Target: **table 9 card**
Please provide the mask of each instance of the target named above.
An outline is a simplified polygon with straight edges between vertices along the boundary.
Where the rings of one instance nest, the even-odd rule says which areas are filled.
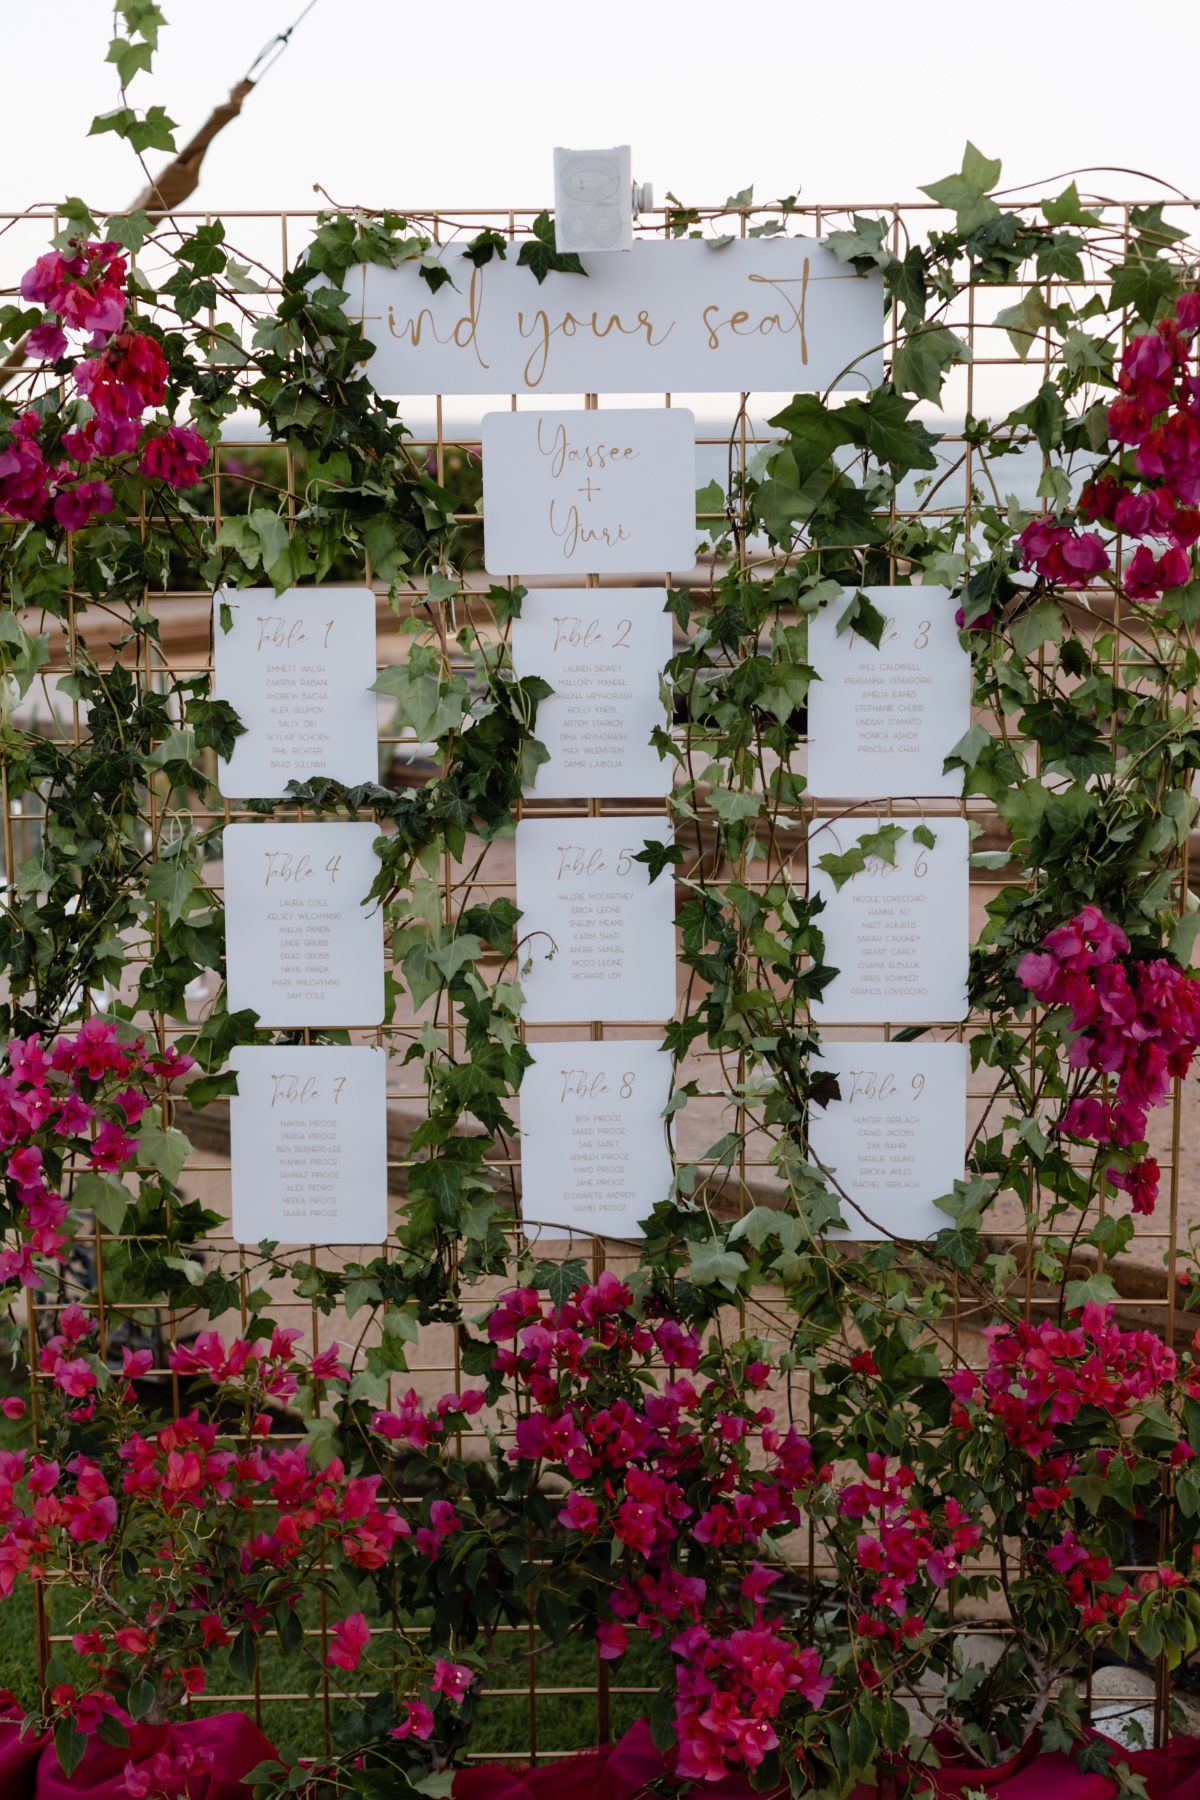
[[[808,783],[810,792],[821,797],[864,798],[957,796],[962,793],[962,770],[943,773],[943,760],[970,727],[971,659],[959,644],[954,605],[945,587],[871,587],[861,590],[886,620],[879,649],[850,629],[838,636],[837,623],[858,590],[844,589],[842,601],[826,607],[809,621],[808,658],[820,678],[811,684],[808,697]]]
[[[383,922],[380,907],[362,905],[380,867],[373,845],[379,833],[371,822],[241,823],[227,826],[223,833],[229,1011],[253,1008],[264,1027],[346,1027],[380,1025],[384,1009]]]
[[[665,611],[666,589],[582,590],[548,589],[528,593],[512,626],[512,655],[517,676],[540,675],[555,689],[553,695],[539,703],[534,734],[550,754],[527,792],[546,798],[605,798],[665,796],[671,789],[673,760],[661,757],[649,742],[653,731],[669,724],[660,693],[661,675],[672,653],[671,618]]]
[[[523,1016],[528,1023],[666,1019],[674,1013],[676,998],[674,885],[669,868],[651,884],[646,865],[633,860],[647,839],[666,842],[671,834],[665,818],[522,819],[516,831],[516,892],[520,911],[520,979],[525,997]]]
[[[840,972],[810,1009],[817,1023],[958,1022],[966,1018],[969,929],[969,825],[961,818],[936,818],[927,825],[855,816],[815,825],[809,840],[809,893],[822,896],[827,906],[817,922],[825,938],[825,961]],[[819,858],[827,853],[843,855],[863,836],[889,824],[904,824],[892,864],[879,855],[866,856],[866,867],[836,889],[831,875],[819,867]]]
[[[950,1224],[950,1217],[931,1203],[952,1191],[954,1181],[963,1177],[967,1090],[967,1048],[960,1043],[824,1043],[821,1067],[837,1074],[842,1098],[823,1109],[814,1105],[808,1128],[813,1159],[834,1174],[838,1188],[857,1205],[841,1202],[847,1237],[856,1239],[929,1238]]]
[[[640,1224],[672,1190],[673,1170],[662,1116],[670,1094],[671,1062],[657,1042],[530,1042],[534,1063],[524,1071],[520,1092],[522,1222],[541,1239],[562,1237],[573,1231],[624,1239],[640,1237]]]
[[[241,1046],[231,1051],[231,1065],[237,1074],[238,1092],[230,1101],[232,1228],[236,1241],[254,1245],[265,1239],[287,1244],[365,1244],[383,1242],[387,1234],[386,1056],[384,1051],[368,1047]]]
[[[288,782],[328,776],[350,785],[378,780],[376,700],[370,690],[375,679],[375,597],[369,589],[295,588],[277,596],[271,589],[222,590],[214,599],[214,695],[232,705],[245,729],[227,761],[218,759],[218,787],[223,796],[284,798]],[[228,632],[221,627],[225,610],[233,622]]]

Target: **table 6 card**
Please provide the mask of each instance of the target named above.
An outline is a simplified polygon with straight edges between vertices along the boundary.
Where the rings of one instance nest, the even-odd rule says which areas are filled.
[[[662,1117],[670,1095],[671,1061],[656,1041],[530,1042],[533,1064],[524,1071],[520,1091],[522,1218],[526,1228],[540,1225],[539,1239],[563,1236],[572,1230],[624,1239],[640,1237],[640,1224],[672,1190],[673,1170]]]
[[[371,1047],[241,1046],[230,1052],[239,1092],[230,1099],[230,1127],[233,1236],[240,1243],[255,1244],[267,1239],[286,1244],[359,1244],[383,1242],[387,1234],[386,1054]]]
[[[221,590],[214,599],[214,695],[232,705],[245,729],[227,761],[218,758],[218,788],[225,797],[284,798],[288,782],[328,776],[349,785],[378,781],[376,698],[370,691],[376,675],[375,597],[369,589],[296,588],[277,596],[272,589]],[[223,630],[223,615],[233,622]]]
[[[962,770],[943,773],[943,760],[970,728],[971,659],[959,644],[954,605],[945,587],[869,587],[861,590],[886,620],[879,649],[849,628],[839,636],[836,626],[858,590],[845,588],[842,601],[826,607],[808,621],[808,660],[820,679],[812,682],[808,696],[808,791],[821,797],[862,798],[959,796],[962,791]]]
[[[966,1019],[969,928],[969,824],[962,818],[939,818],[925,824],[854,816],[831,823],[815,823],[809,841],[809,893],[824,898],[825,910],[816,921],[825,939],[825,962],[840,971],[810,1008],[817,1023],[956,1022]],[[894,845],[895,863],[875,854],[866,856],[866,867],[836,889],[832,876],[819,867],[818,859],[828,852],[843,856],[861,837],[888,825],[902,825],[903,833]]]
[[[666,1019],[674,1013],[676,998],[674,885],[669,868],[652,884],[645,864],[633,860],[647,839],[665,841],[670,829],[661,817],[524,819],[516,831],[516,896],[522,916],[518,926],[524,1020],[543,1023]]]
[[[673,762],[650,745],[651,732],[669,724],[660,693],[661,675],[672,653],[672,631],[665,589],[581,590],[550,589],[528,592],[512,625],[512,656],[517,676],[540,675],[555,689],[552,696],[539,702],[535,732],[551,759],[539,767],[529,793],[548,798],[605,798],[665,796],[671,789]]]
[[[892,1236],[910,1239],[929,1238],[950,1224],[950,1217],[932,1204],[935,1199],[951,1193],[954,1181],[964,1176],[968,1048],[958,1043],[825,1042],[821,1067],[837,1074],[842,1099],[812,1109],[808,1135],[813,1158],[834,1174],[838,1187],[863,1209],[841,1202],[847,1232],[830,1234],[863,1240]]]
[[[383,919],[379,905],[362,905],[378,873],[377,828],[369,822],[240,824],[227,825],[223,833],[229,1011],[253,1008],[265,1028],[374,1026],[384,1021]]]
[[[633,409],[501,412],[485,414],[482,423],[485,565],[492,575],[547,575],[629,573],[692,568],[697,554],[695,416],[683,408]]]

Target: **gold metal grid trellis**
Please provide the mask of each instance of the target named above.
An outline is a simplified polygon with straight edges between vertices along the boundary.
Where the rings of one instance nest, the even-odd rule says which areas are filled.
[[[1030,395],[1055,367],[1049,337],[1024,361],[989,318],[1031,282],[963,292],[947,322],[969,345],[973,359],[947,379],[946,416],[951,421],[1008,409]],[[1148,1273],[1158,1275],[1152,1257],[1162,1257],[1162,1278],[1132,1299],[1170,1342],[1176,1328],[1176,1265],[1195,1203],[1182,1180],[1183,1158],[1200,1150],[1186,1132],[1181,1092],[1176,1083],[1160,1154],[1167,1203],[1151,1221],[1139,1220],[1134,1244]],[[731,1117],[748,1137],[725,1178],[724,1203],[734,1212],[770,1194],[766,1140],[734,1093],[739,1071],[720,1067],[718,1057],[697,1048],[692,1054],[700,1088],[699,1118],[681,1118],[680,1158],[703,1162],[700,1145],[717,1138]],[[595,1680],[555,1682],[540,1678],[541,1658],[530,1653],[523,1677],[515,1648],[513,1685],[489,1690],[497,1699],[522,1700],[524,1738],[515,1748],[484,1754],[535,1757],[546,1752],[545,1703],[552,1699],[595,1700],[594,1730],[586,1706],[577,1708],[578,1745],[609,1736],[614,1702],[638,1700],[652,1689],[613,1682],[599,1663]],[[51,632],[51,658],[23,711],[31,728],[78,743],[86,728],[77,702],[63,703],[55,682],[72,669],[79,632],[95,647],[102,642],[103,612],[71,593],[64,628],[48,618],[34,628]],[[181,586],[147,593],[146,603],[161,621],[161,654],[146,647],[143,674],[147,681],[210,670],[209,591]],[[236,423],[208,481],[211,518],[219,523],[228,489],[281,484],[292,517],[298,500],[294,464],[283,446],[236,435]],[[939,447],[945,464],[927,494],[893,505],[893,516],[961,520],[969,532],[979,457],[969,434],[952,426]],[[397,1128],[389,1145],[389,1168],[397,1196],[403,1192],[406,1133],[424,1101],[418,1066],[400,1066],[420,1021],[410,1018],[354,1036],[390,1051],[388,1097]],[[747,394],[710,402],[699,423],[700,451],[742,471],[769,437],[761,421],[769,409]],[[311,231],[314,215],[306,213],[224,212],[229,238],[271,272],[268,295]],[[430,459],[440,483],[446,480],[448,460],[463,454],[477,435],[461,404],[423,395],[411,416],[402,397],[401,415],[417,420],[411,449]],[[898,249],[941,218],[932,204],[796,206],[788,228],[816,235],[846,225],[855,211],[892,218],[892,245]],[[489,224],[514,239],[526,234],[538,208],[496,210],[466,209],[414,210],[406,215],[441,244]],[[228,1156],[219,1129],[190,1129],[201,1143],[183,1175],[184,1194],[201,1196],[228,1216]],[[0,254],[16,275],[30,263],[62,221],[50,212],[0,216]],[[470,880],[447,859],[444,886],[448,918],[470,903],[514,890],[513,871],[495,856]],[[457,1356],[443,1330],[432,1328],[415,1350],[411,1380],[427,1399],[458,1378]],[[355,1345],[361,1333],[344,1317],[323,1321],[314,1303],[293,1294],[279,1294],[270,1309],[307,1325],[315,1353],[332,1335]],[[37,815],[9,799],[6,783],[2,798],[6,879],[38,847]],[[661,803],[584,800],[577,804],[532,802],[536,816],[661,817]],[[93,1261],[102,1348],[130,1310],[104,1295],[105,1236],[98,1225],[80,1250]],[[402,624],[422,603],[418,583],[392,612],[377,581],[380,666],[403,645]],[[251,1277],[245,1252],[228,1236],[207,1239],[204,1253],[239,1273],[242,1322],[247,1318]],[[311,1696],[263,1689],[249,1694],[208,1694],[190,1705],[245,1704],[261,1719],[263,1706],[310,1704]],[[647,1035],[662,1022],[630,1020],[620,1025],[537,1026],[528,1035]],[[887,799],[848,809],[818,795],[805,803],[809,819],[836,817],[848,810],[914,815],[913,803]],[[956,1299],[950,1328],[950,1348],[971,1358],[977,1351],[977,1319]],[[204,1324],[177,1309],[158,1308],[159,1341],[172,1344]],[[933,802],[919,809],[921,816],[956,814],[989,823],[990,803],[975,797],[964,802]],[[622,1266],[636,1255],[626,1247],[586,1240],[593,1267]],[[1050,1303],[1033,1279],[1033,1234],[1026,1234],[1023,1280],[1027,1311]],[[1074,624],[1122,623],[1083,595],[1067,607]],[[44,1294],[27,1300],[30,1332],[59,1309],[62,1299]],[[976,869],[972,885],[976,930],[979,908],[1003,883]],[[282,483],[247,470],[247,461],[273,455],[284,460]],[[378,736],[385,757],[414,751],[411,741],[385,726]],[[1113,252],[1129,242],[1131,202],[1114,213]],[[201,824],[243,816],[234,803],[217,810],[195,807],[192,817]],[[517,1145],[501,1143],[490,1164],[503,1172],[519,1168]],[[703,589],[713,581],[711,568],[674,573],[673,583]],[[986,1107],[991,1090],[977,1077],[971,1088],[973,1124]],[[1155,1709],[1157,1736],[1165,1733],[1167,1689],[1161,1673]],[[39,1631],[40,1661],[63,1635],[43,1619]],[[843,1035],[889,1039],[893,1025],[883,1020]],[[970,1038],[975,1020],[957,1028],[931,1021],[933,1036]],[[161,1016],[145,1021],[164,1042],[184,1027]],[[670,234],[666,214],[643,215],[642,232]],[[741,234],[773,208],[735,210]],[[327,1742],[332,1699],[327,1679],[318,1699]],[[1081,287],[1057,277],[1036,284],[1047,294]],[[212,219],[206,212],[173,215],[189,228]],[[797,1377],[789,1401],[803,1417],[805,1394]],[[812,1542],[796,1551],[798,1564],[814,1567]],[[1166,209],[1190,225],[1193,202]],[[453,1037],[456,1020],[442,1012],[436,1022]],[[305,817],[303,809],[276,808],[276,818]],[[471,609],[473,584],[468,577],[460,606]],[[504,403],[501,397],[481,397],[479,411]],[[338,1253],[310,1248],[314,1264]],[[752,876],[756,885],[772,875],[769,864]],[[196,997],[197,1012],[215,996],[209,993]],[[535,1648],[533,1625],[521,1651]],[[324,1621],[314,1629],[324,1653]],[[603,396],[589,395],[585,405],[603,404]]]

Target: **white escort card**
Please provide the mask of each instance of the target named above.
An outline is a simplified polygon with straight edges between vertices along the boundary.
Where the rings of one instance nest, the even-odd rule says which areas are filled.
[[[485,567],[492,575],[546,575],[628,573],[692,568],[697,558],[695,416],[684,408],[489,412],[482,420]]]
[[[808,660],[820,678],[812,683],[808,696],[808,791],[823,797],[870,798],[959,796],[962,792],[962,769],[943,774],[944,759],[970,727],[971,662],[958,640],[954,605],[945,587],[917,587],[870,587],[862,590],[886,621],[879,650],[849,628],[839,636],[836,625],[857,591],[845,588],[842,602],[827,606],[809,621]]]
[[[809,838],[809,893],[823,897],[827,908],[816,921],[825,939],[825,961],[840,972],[810,1009],[817,1023],[956,1022],[966,1019],[969,928],[969,825],[963,818],[940,818],[927,823],[854,817],[816,825]],[[831,875],[819,867],[818,859],[828,853],[845,856],[862,836],[898,824],[904,832],[894,844],[894,864],[878,854],[865,855],[865,868],[849,877],[838,892]]]
[[[288,782],[327,776],[351,785],[379,780],[375,695],[369,691],[376,678],[375,597],[368,588],[307,588],[276,594],[270,589],[221,590],[214,599],[214,695],[232,704],[246,730],[236,741],[229,761],[218,760],[218,788],[225,797],[284,798]],[[225,610],[233,622],[227,632],[220,621]]]
[[[379,905],[363,906],[380,866],[373,847],[379,831],[371,822],[240,823],[227,826],[223,833],[229,1011],[253,1008],[264,1027],[335,1027],[372,1026],[382,1023],[384,1008],[383,921]]]
[[[664,797],[671,789],[674,760],[660,757],[649,741],[653,730],[669,724],[660,693],[661,675],[672,654],[672,627],[664,589],[554,589],[528,592],[512,625],[512,656],[517,676],[541,675],[555,691],[537,706],[536,736],[550,754],[526,792],[549,798]]]
[[[632,860],[647,840],[665,842],[671,833],[664,817],[524,819],[516,831],[516,897],[522,916],[518,926],[524,1017],[527,1022],[624,1021],[665,1020],[674,1014],[676,999],[674,884],[669,868],[651,884],[646,864]]]
[[[882,380],[883,284],[877,271],[860,276],[816,239],[777,237],[729,242],[718,251],[699,241],[637,241],[628,254],[582,254],[585,275],[551,272],[539,287],[513,256],[473,270],[451,251],[445,260],[455,277],[432,294],[414,259],[392,269],[366,263],[345,278],[348,315],[362,321],[364,336],[375,349],[365,369],[376,390],[389,395],[582,394],[795,392],[874,387]]]
[[[847,1238],[929,1238],[952,1222],[932,1201],[949,1193],[964,1171],[967,1085],[967,1048],[957,1043],[825,1042],[821,1067],[837,1074],[842,1098],[825,1108],[812,1107],[808,1137],[813,1158],[833,1174],[838,1188],[856,1204],[841,1203]]]
[[[528,1047],[535,1060],[524,1072],[520,1090],[522,1217],[526,1229],[541,1239],[562,1237],[573,1231],[624,1239],[640,1237],[640,1224],[672,1190],[673,1174],[663,1116],[670,1094],[671,1060],[657,1042],[639,1041],[532,1042]]]
[[[383,1242],[387,1233],[386,1053],[370,1047],[239,1046],[230,1053],[239,1091],[230,1101],[230,1128],[233,1238],[254,1245],[265,1239],[287,1244],[362,1244]]]

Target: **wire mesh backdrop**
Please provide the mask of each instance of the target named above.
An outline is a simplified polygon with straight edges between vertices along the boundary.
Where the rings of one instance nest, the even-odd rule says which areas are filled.
[[[589,1643],[548,1644],[530,1613],[528,1628],[513,1628],[507,1683],[486,1688],[474,1756],[536,1760],[608,1740],[642,1712],[660,1680],[659,1648],[625,1659],[634,1676],[613,1680]],[[1022,405],[1054,371],[1048,333],[1023,360],[992,318],[1032,283],[963,291],[946,321],[969,345],[973,360],[948,371],[936,472],[919,492],[910,476],[895,496],[890,517],[972,521],[973,491],[981,478],[968,421]],[[1139,1219],[1122,1272],[1119,1317],[1175,1339],[1181,1302],[1175,1261],[1200,1210],[1184,1176],[1195,1169],[1200,1133],[1177,1084],[1153,1127],[1167,1205]],[[768,1157],[771,1139],[738,1089],[737,1061],[693,1046],[676,1079],[697,1081],[698,1094],[675,1122],[675,1156],[704,1165],[706,1149],[730,1128],[741,1135],[737,1155],[717,1173],[713,1191],[726,1217],[781,1200],[783,1187]],[[400,395],[412,455],[458,497],[468,553],[456,624],[474,611],[483,632],[479,441],[481,415],[505,399]],[[154,1346],[164,1398],[180,1399],[165,1353],[211,1323],[199,1310],[125,1304],[106,1289],[106,1268],[121,1243],[96,1222],[75,1244],[71,1275],[94,1290],[103,1354],[131,1341]],[[27,732],[77,744],[88,728],[79,703],[59,690],[83,635],[95,657],[120,635],[118,618],[87,597],[68,594],[66,617],[29,623],[50,634],[50,658],[13,719]],[[188,497],[216,523],[285,494],[289,518],[304,504],[293,455],[239,425],[235,414],[204,484]],[[691,404],[697,415],[697,484],[749,469],[773,436],[765,421],[791,395],[667,395],[661,402]],[[403,1061],[431,1010],[414,1011],[402,992],[392,1024],[348,1035],[388,1050],[388,1168],[391,1223],[405,1194],[412,1135],[427,1113],[420,1061]],[[175,583],[146,592],[144,604],[159,622],[159,644],[143,639],[143,680],[159,684],[212,669],[212,594],[185,571]],[[190,1708],[246,1707],[276,1741],[312,1755],[328,1744],[333,1707],[328,1678],[312,1694],[274,1685],[268,1654],[250,1692],[223,1691],[215,1668],[207,1693],[187,1700]],[[228,1104],[223,1100],[198,1113],[176,1102],[175,1118],[194,1146],[180,1179],[181,1192],[230,1219]],[[315,229],[315,213],[222,213],[238,255],[252,255],[268,303]],[[441,882],[447,921],[471,904],[516,892],[511,838],[443,863]],[[816,235],[846,227],[855,211],[891,218],[891,245],[898,253],[943,217],[933,205],[796,205],[787,228]],[[338,1310],[327,1316],[290,1284],[269,1291],[271,1315],[307,1330],[314,1354],[334,1340],[363,1352],[380,1328]],[[1013,1282],[1029,1317],[1058,1302],[1058,1293],[1036,1277],[1035,1239],[1014,1196],[1007,1197],[988,1216],[994,1245],[1015,1251],[1020,1272]],[[431,1325],[409,1349],[409,1374],[394,1378],[429,1402],[460,1379],[454,1328]],[[433,747],[392,726],[392,702],[380,698],[380,779],[387,786],[419,785],[434,774]],[[488,226],[520,241],[540,209],[411,211],[404,215],[441,244]],[[885,796],[856,810],[892,817],[965,817],[982,827],[978,847],[1004,848],[993,803],[981,796],[922,804]],[[50,212],[0,216],[0,247],[8,289],[63,221]],[[204,1268],[219,1261],[239,1282],[240,1315],[212,1321],[218,1329],[244,1324],[259,1304],[248,1256],[225,1228],[195,1252]],[[388,603],[386,584],[376,581],[379,668],[404,656],[406,622],[423,604],[419,581]],[[11,802],[5,777],[3,805],[5,880],[39,849],[41,827],[35,798]],[[581,799],[571,803],[524,802],[525,816],[663,819],[664,801]],[[984,1362],[981,1308],[957,1294],[948,1317],[947,1347],[973,1367]],[[73,1630],[68,1597],[36,1586],[39,1669]],[[632,1019],[623,1023],[526,1027],[528,1041],[553,1036],[620,1039],[657,1036],[664,1021]],[[1071,625],[1085,635],[1122,625],[1119,602],[1103,589],[1064,600]],[[542,1254],[587,1254],[595,1271],[632,1266],[637,1246],[577,1236]],[[994,501],[1045,508],[1035,495],[1043,463],[1036,453],[1009,459],[1013,492]],[[1019,870],[971,868],[971,940],[978,935],[987,901]],[[27,1295],[29,1332],[46,1338],[64,1299],[43,1288]],[[994,1095],[988,1069],[970,1077],[968,1135],[982,1130]],[[519,1194],[519,1143],[499,1139],[487,1160],[515,1197]],[[884,1018],[870,1026],[825,1027],[826,1037],[863,1044],[891,1039],[893,1027]],[[808,1583],[820,1577],[819,1549],[811,1533],[790,1539],[789,1549]],[[378,1245],[303,1250],[314,1268],[380,1254]],[[807,1376],[799,1370],[776,1398],[800,1425],[806,1417]],[[1155,1740],[1168,1733],[1170,1692],[1165,1665],[1160,1663],[1152,1705]],[[954,1621],[964,1632],[1005,1631],[1001,1615],[974,1604]],[[142,826],[148,846],[171,835],[160,795],[151,793]],[[702,558],[693,569],[671,571],[667,585],[710,590],[715,568]],[[556,405],[659,404],[658,396],[600,396],[557,397]],[[831,797],[804,796],[809,821],[855,811]],[[214,977],[188,991],[190,1015],[199,1020],[217,997]],[[969,1040],[980,1020],[957,1026],[927,1020],[929,1040]],[[1114,259],[1130,236],[1131,204],[1111,210]],[[768,885],[779,866],[762,860],[735,873],[753,887]],[[159,1016],[143,1022],[165,1044],[187,1031],[181,1021]],[[220,812],[194,807],[196,825],[231,822],[246,812],[228,802]],[[742,235],[780,211],[763,206],[733,212]],[[1104,1700],[1150,1711],[1146,1691],[1108,1689]],[[486,1450],[487,1416],[462,1435],[464,1455]],[[325,1654],[325,1602],[316,1600],[306,1628]],[[1048,287],[1080,303],[1099,277],[1088,284],[1053,278]],[[641,215],[639,236],[671,235],[664,212]],[[1130,1570],[1155,1566],[1157,1543],[1134,1545]],[[337,584],[371,583],[371,569],[336,567]],[[454,1046],[459,1023],[440,998],[437,1022]],[[1163,216],[1187,227],[1197,203],[1181,201]],[[189,231],[214,215],[182,212],[173,216]],[[804,882],[803,847],[788,864],[799,886]],[[215,895],[222,890],[221,866],[205,871]],[[276,819],[312,816],[279,804]],[[1029,744],[1026,766],[1037,768],[1038,746]],[[1182,892],[1186,892],[1189,847],[1184,845]],[[1100,1250],[1083,1272],[1105,1264]],[[500,1284],[478,1290],[481,1305]],[[1103,1190],[1095,1208],[1114,1204]]]

